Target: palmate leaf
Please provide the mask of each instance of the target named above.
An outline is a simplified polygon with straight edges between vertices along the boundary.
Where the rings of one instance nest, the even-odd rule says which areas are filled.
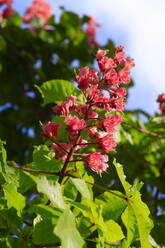
[[[55,160],[54,156],[55,156],[54,152],[51,150],[45,145],[39,145],[41,146],[36,146],[33,153],[33,161],[34,161],[33,165],[36,169],[50,171],[57,171],[57,172],[61,170],[63,163],[57,160]]]
[[[62,193],[61,187],[59,183],[58,182],[50,181],[44,176],[37,178],[37,187],[38,191],[45,194],[48,198],[53,203],[55,207],[62,209],[65,209],[66,205],[63,198]]]
[[[124,197],[123,194],[118,191],[112,191],[112,193],[106,192],[100,195],[96,198],[95,197],[95,202],[100,206],[102,206],[102,213],[105,221],[110,219],[117,220],[118,218],[122,213],[127,206],[127,203],[123,197]],[[117,196],[114,194],[113,193],[115,193],[120,196],[121,196],[121,198]]]
[[[11,184],[7,184],[3,186],[4,191],[5,193],[5,197],[7,201],[7,204],[8,208],[14,207],[17,211],[18,216],[21,216],[21,213],[22,211],[25,206],[25,197],[19,193],[15,190],[15,185]]]
[[[123,241],[122,246],[124,248],[129,248],[131,243],[132,243],[137,236],[137,232],[140,240],[141,248],[148,248],[152,247],[149,242],[149,234],[152,228],[153,228],[153,224],[149,217],[150,212],[147,206],[141,199],[141,195],[139,191],[138,192],[138,188],[140,188],[140,185],[132,187],[125,179],[126,178],[123,171],[122,165],[121,165],[115,161],[114,162],[114,163],[117,173],[125,191],[126,195],[127,208],[123,214],[122,217],[123,222],[125,225],[127,229],[127,239]]]
[[[34,227],[32,237],[33,235],[33,240],[34,244],[38,245],[42,244],[53,243],[59,242],[59,240],[55,234],[54,235],[53,230],[55,226],[57,221],[57,217],[55,216],[51,216],[51,218],[45,217],[44,217],[41,215],[37,215],[33,222],[34,223]]]
[[[44,100],[43,105],[45,105],[49,103],[54,103],[59,104],[63,101],[67,99],[65,98],[68,97],[72,95],[78,95],[79,93],[79,91],[75,88],[74,84],[69,81],[63,80],[57,80],[59,79],[55,80],[48,81],[42,84],[42,86],[40,87],[36,85],[37,88],[41,94]]]
[[[109,221],[105,222],[105,241],[112,243],[114,243],[121,240],[125,237],[120,226],[116,222],[112,220],[107,220]]]
[[[83,179],[71,178],[71,180],[77,189],[82,195],[84,197],[90,200],[91,198],[91,196],[88,188],[84,180]]]
[[[54,230],[54,233],[61,239],[63,248],[82,248],[84,244],[84,241],[80,235],[76,227],[75,220],[75,218],[73,214],[69,208],[66,208],[63,214],[63,215],[60,216],[57,222],[57,224]]]

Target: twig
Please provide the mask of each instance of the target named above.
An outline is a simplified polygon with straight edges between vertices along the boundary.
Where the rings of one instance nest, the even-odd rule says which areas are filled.
[[[42,244],[38,244],[40,245],[32,244],[36,247],[48,247],[61,246],[61,242],[56,242],[56,243]]]
[[[40,174],[47,174],[61,176],[61,172],[55,172],[45,171],[39,170],[28,168],[22,167],[17,165],[9,164],[8,162],[8,166],[18,169],[29,172],[32,172]]]
[[[122,123],[125,124],[131,127],[132,128],[133,128],[139,131],[154,137],[162,138],[165,139],[165,136],[159,134],[154,132],[151,132],[145,129],[139,128],[141,127],[136,127],[126,122]]]
[[[56,175],[60,177],[62,176],[64,177],[66,176],[74,178],[81,179],[80,177],[76,176],[66,172],[65,174],[64,174],[60,172],[53,172],[45,171],[37,170],[29,168],[26,168],[19,166],[11,164],[8,163],[8,166],[18,169],[25,171],[32,172],[40,174],[41,172],[41,174],[45,174]],[[91,185],[104,191],[106,191],[116,196],[125,200],[126,200],[125,196],[120,195],[105,187],[97,184],[95,183],[89,182],[91,181],[84,180],[86,183]]]
[[[137,153],[127,149],[123,146],[120,146],[120,148],[127,152],[129,154],[133,157],[137,158],[138,160],[142,161],[150,166],[155,168],[155,169],[159,171],[159,170],[154,164],[147,160],[143,157],[138,154]]]
[[[25,220],[22,221],[27,225],[31,227],[34,225]]]
[[[87,227],[79,233],[81,233],[81,234],[87,231],[92,227],[96,225],[97,224],[93,223],[91,225]]]

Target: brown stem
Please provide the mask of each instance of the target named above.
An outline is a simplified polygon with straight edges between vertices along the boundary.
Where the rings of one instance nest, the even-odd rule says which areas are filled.
[[[33,224],[28,222],[29,221],[23,220],[23,222],[27,225],[31,227],[33,226]]]
[[[60,177],[61,176],[67,176],[69,177],[81,179],[80,177],[76,176],[66,172],[65,174],[61,174],[61,172],[55,172],[43,171],[27,168],[21,167],[16,165],[8,164],[8,166],[10,166],[14,168],[30,172],[45,174],[56,175]],[[93,183],[87,180],[84,180],[86,183],[91,185],[104,191],[106,191],[116,196],[125,200],[125,196],[119,195],[111,190],[103,186],[99,185],[95,183]]]
[[[92,224],[80,232],[81,234],[87,231],[92,227],[95,226],[95,223],[92,223]]]
[[[61,145],[59,145],[61,144],[57,142],[53,139],[55,138],[52,138],[48,137],[48,139],[49,139],[58,146],[66,153],[68,154],[69,152]]]
[[[78,134],[75,140],[75,143],[71,148],[68,154],[65,162],[63,167],[61,171],[62,176],[60,176],[59,181],[60,185],[61,183],[69,165],[70,160],[73,155],[76,148],[76,144],[79,143],[80,139],[81,139],[81,135],[83,131],[83,129],[81,130],[79,130]],[[86,121],[88,119],[88,115],[91,108],[91,107],[90,103],[84,119]]]
[[[151,132],[145,129],[139,128],[141,127],[136,127],[126,122],[123,123],[131,127],[132,128],[133,128],[139,131],[154,137],[162,138],[165,139],[165,136],[159,134],[154,132]]]
[[[42,244],[38,244],[40,245],[33,244],[35,248],[36,247],[50,247],[61,246],[61,242],[56,242],[56,243]]]
[[[18,169],[25,171],[32,172],[40,174],[47,174],[61,176],[61,172],[56,172],[44,171],[28,168],[22,167],[17,165],[9,164],[8,162],[8,166]]]

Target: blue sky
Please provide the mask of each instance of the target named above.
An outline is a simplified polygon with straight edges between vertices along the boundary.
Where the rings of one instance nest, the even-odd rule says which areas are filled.
[[[156,111],[158,111],[158,105],[156,102],[157,95],[165,91],[164,69],[165,65],[164,61],[165,53],[165,0],[86,0],[47,0],[51,3],[52,8],[57,20],[58,20],[60,13],[59,6],[64,6],[66,10],[70,10],[75,12],[81,16],[84,14],[93,16],[97,19],[95,20],[103,26],[98,30],[97,39],[100,44],[105,44],[108,38],[112,39],[116,45],[124,44],[126,53],[135,60],[136,67],[132,70],[132,76],[135,82],[135,87],[130,90],[130,96],[128,100],[127,107],[128,109],[140,108],[152,114]],[[32,0],[14,0],[14,8],[23,15],[26,6],[30,4]]]

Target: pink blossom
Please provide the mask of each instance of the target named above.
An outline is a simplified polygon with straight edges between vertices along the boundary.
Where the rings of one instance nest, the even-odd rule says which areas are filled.
[[[43,21],[44,26],[48,21],[48,20],[52,15],[51,7],[49,3],[43,0],[33,0],[32,5],[28,7],[27,8],[24,16],[23,19],[25,23],[30,23],[31,20],[35,18],[41,18]]]
[[[120,51],[122,52],[118,52],[115,54],[114,61],[118,64],[127,57],[126,56],[126,55],[124,51]]]
[[[59,145],[55,144],[51,145],[53,146],[51,147],[55,154],[55,158],[60,160],[65,161],[67,157],[67,153],[64,151],[68,151],[69,149],[69,145],[65,143],[59,143]]]
[[[3,13],[4,12],[0,11],[0,22],[2,22],[3,18]]]
[[[101,90],[99,90],[97,85],[92,85],[89,90],[88,93],[87,99],[90,100],[88,99],[94,98],[95,95],[101,92],[99,91]]]
[[[11,4],[13,3],[13,0],[0,0],[0,6],[6,4],[10,5]]]
[[[82,149],[82,148],[86,148],[88,145],[88,141],[84,139],[81,138],[78,145],[77,145],[75,150]]]
[[[76,96],[72,96],[68,97],[68,98],[66,102],[62,102],[62,104],[61,105],[57,105],[53,107],[53,111],[57,114],[61,116],[67,116],[71,113],[69,112],[73,112],[77,110],[76,100]]]
[[[105,56],[109,51],[110,50],[106,50],[98,49],[96,56],[97,60],[101,60],[104,56],[105,58]]]
[[[98,140],[99,148],[103,150],[102,151],[106,153],[111,151],[115,151],[114,147],[116,146],[116,143],[112,135],[112,134],[109,133],[103,137],[99,138]]]
[[[119,63],[122,62],[126,57],[126,55],[124,51],[123,52],[124,46],[117,46],[115,49],[115,55],[114,60],[117,64],[121,64]]]
[[[106,155],[100,155],[102,154],[98,151],[92,153],[87,156],[86,160],[90,168],[94,171],[100,174],[106,171],[108,167],[107,161],[108,163],[108,156]]]
[[[14,11],[12,7],[10,6],[12,5],[8,5],[3,11],[3,17],[7,19],[12,17],[14,13]]]
[[[165,116],[165,102],[164,102],[160,104],[160,109],[162,112],[162,116]]]
[[[159,95],[157,99],[157,102],[161,103],[165,102],[165,94],[163,93]]]
[[[120,97],[124,97],[127,93],[127,92],[126,88],[117,88],[119,89],[113,88],[114,89],[110,89]]]
[[[105,81],[105,85],[116,86],[118,86],[119,82],[119,80],[117,72],[113,69],[109,70],[104,76]]]
[[[83,119],[80,120],[77,116],[73,116],[69,115],[69,116],[65,118],[65,123],[67,127],[67,131],[71,132],[74,131],[78,131],[84,129],[86,127],[85,120]]]
[[[105,56],[106,57],[104,57],[100,60],[98,62],[99,67],[101,71],[106,71],[115,67],[116,67],[116,65],[113,59],[111,58],[109,58]]]
[[[79,72],[80,70],[79,74],[76,75],[75,80],[78,84],[78,86],[82,91],[86,90],[91,82],[95,79],[97,79],[97,71],[95,70],[89,70],[89,68],[87,65],[86,67],[80,68]]]
[[[58,136],[58,130],[60,129],[61,125],[62,124],[54,124],[54,123],[49,121],[46,125],[42,125],[43,133],[42,131],[41,135],[46,137],[49,138],[57,138]]]
[[[97,130],[97,128],[95,127],[91,127],[93,128],[88,129],[88,134],[91,139],[97,139],[101,137],[101,136]]]
[[[130,72],[129,72],[124,68],[122,68],[118,73],[118,78],[119,76],[120,83],[127,84],[130,82]]]
[[[123,51],[124,47],[125,46],[120,45],[115,48],[115,52],[118,52]]]
[[[87,41],[89,45],[93,46],[97,46],[99,45],[97,41],[96,40],[96,32],[98,27],[100,27],[100,24],[96,23],[94,17],[90,17],[89,21],[87,23],[87,30],[86,28],[85,32],[87,35]]]
[[[127,60],[123,60],[121,63],[121,65],[124,65],[125,70],[129,71],[131,68],[135,66],[134,59],[132,59],[128,58]]]
[[[105,119],[104,119],[99,123],[99,127],[105,131],[109,133],[111,132],[112,133],[117,131],[117,125],[121,123],[123,121],[121,116],[117,114],[118,115],[110,115]]]

